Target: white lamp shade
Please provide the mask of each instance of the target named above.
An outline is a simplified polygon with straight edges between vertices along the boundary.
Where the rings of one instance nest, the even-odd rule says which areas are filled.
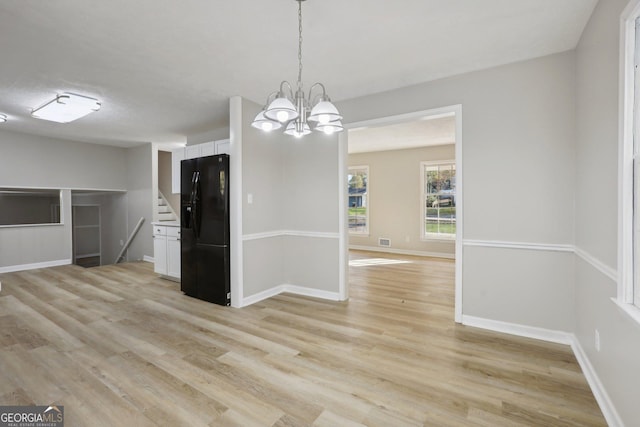
[[[251,125],[253,127],[267,132],[269,131],[278,129],[282,127],[282,124],[278,121],[265,118],[264,111],[260,111],[255,118]]]
[[[267,108],[264,114],[266,118],[284,123],[291,120],[296,119],[299,115],[294,105],[290,100],[285,97],[279,97],[272,101]]]
[[[315,130],[324,132],[324,133],[329,135],[335,133],[341,132],[345,129],[344,128],[341,122],[341,121],[337,120],[332,122],[326,123],[319,123],[315,128]]]
[[[323,124],[343,119],[335,106],[329,101],[324,100],[317,103],[313,108],[307,120],[319,122]]]
[[[304,123],[302,132],[298,132],[296,129],[296,122],[292,121],[287,127],[284,133],[298,138],[307,135],[311,133],[311,129],[307,123]]]
[[[99,101],[95,99],[79,95],[68,93],[63,93],[52,100],[46,103],[32,112],[32,116],[36,118],[53,121],[61,123],[67,123],[85,116],[100,109],[101,105]]]

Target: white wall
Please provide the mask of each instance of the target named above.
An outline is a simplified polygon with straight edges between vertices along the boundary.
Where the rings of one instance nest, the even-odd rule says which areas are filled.
[[[453,258],[455,250],[455,241],[434,240],[426,241],[420,239],[421,230],[420,217],[421,200],[420,165],[422,161],[455,160],[455,144],[398,150],[349,154],[348,166],[369,166],[369,180],[371,184],[368,190],[368,203],[370,212],[368,236],[354,234],[349,236],[349,245],[379,249],[378,238],[382,237],[391,239],[393,249],[418,252],[428,255],[436,255]]]
[[[261,108],[258,104],[242,99],[240,117],[235,117],[232,99],[232,157],[236,154],[234,144],[241,144],[242,182],[233,184],[240,190],[242,201],[242,273],[243,277],[242,290],[243,298],[251,302],[285,290],[311,295],[337,299],[339,290],[339,264],[338,253],[339,210],[336,196],[338,188],[338,137],[319,134],[310,135],[299,141],[280,132],[264,133],[251,127],[251,121]],[[247,201],[250,194],[253,200],[251,204]]]
[[[506,249],[499,254],[490,246],[495,241],[553,246],[571,244],[573,240],[573,216],[575,117],[575,78],[574,54],[569,52],[471,73],[342,102],[337,106],[350,123],[453,105],[462,104],[462,153],[464,180],[464,241],[475,240],[480,246],[464,247],[463,276],[463,314],[526,325],[568,331],[573,319],[571,299],[573,284],[566,272],[573,261],[563,253],[551,251],[544,256],[532,258],[528,250]],[[500,263],[500,269],[483,265],[482,260],[505,256],[508,262]],[[508,313],[498,307],[519,306],[518,312]],[[531,271],[533,275],[522,281],[522,271]],[[500,204],[486,202],[497,198]],[[525,304],[523,295],[529,296]]]
[[[575,244],[580,249],[615,273],[617,267],[618,121],[619,117],[618,104],[620,16],[628,0],[606,0],[598,3],[576,49],[577,73],[577,132]],[[617,282],[596,269],[592,263],[578,257],[575,264],[576,290],[576,310],[575,333],[624,424],[630,426],[638,425],[638,389],[640,382],[640,326],[610,301],[617,293]],[[597,328],[601,338],[601,352],[596,351],[593,340]]]

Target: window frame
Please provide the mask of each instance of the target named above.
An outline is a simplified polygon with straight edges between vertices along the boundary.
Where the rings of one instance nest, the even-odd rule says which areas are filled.
[[[640,29],[636,29],[637,25],[636,21],[640,18],[640,0],[629,4],[621,16],[620,41],[620,54],[619,121],[618,194],[618,248],[617,297],[612,299],[619,307],[638,323],[640,323],[640,296],[640,263],[635,254],[640,248],[637,233],[640,223],[640,205],[634,206],[634,198],[640,197],[640,186],[634,183],[634,168],[639,160],[636,151],[640,144],[640,72],[636,72],[636,63],[640,63],[640,55],[636,55],[636,46],[640,36]]]
[[[456,242],[456,239],[458,231],[458,210],[456,205],[456,232],[452,234],[438,233],[427,233],[425,227],[426,216],[425,173],[425,168],[429,166],[442,166],[446,165],[453,166],[455,169],[456,182],[458,179],[458,172],[456,160],[452,159],[446,159],[442,160],[420,161],[420,240],[425,242],[430,241],[447,241]],[[456,199],[458,199],[458,193],[457,182],[456,185]]]
[[[347,203],[349,196],[349,192],[348,188],[349,184],[349,178],[348,178],[352,171],[366,171],[367,181],[366,192],[364,193],[366,196],[366,226],[364,231],[352,231],[349,227],[349,218],[348,211],[350,207],[348,202],[347,204],[347,226],[349,235],[355,236],[368,237],[370,234],[370,222],[371,198],[370,194],[371,178],[369,165],[361,165],[359,166],[348,166],[347,175]]]

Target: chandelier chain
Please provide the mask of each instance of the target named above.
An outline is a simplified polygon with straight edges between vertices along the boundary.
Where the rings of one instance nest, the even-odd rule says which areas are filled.
[[[298,85],[298,89],[302,89],[302,71],[303,67],[302,60],[302,43],[303,39],[302,34],[302,1],[298,0],[299,7],[298,10],[299,32],[298,60],[299,62]]]

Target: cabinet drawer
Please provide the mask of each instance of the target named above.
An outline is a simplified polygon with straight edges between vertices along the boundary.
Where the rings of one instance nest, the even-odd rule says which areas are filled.
[[[179,238],[180,236],[180,228],[178,227],[166,227],[166,235],[169,237],[175,237]]]
[[[167,227],[163,226],[153,226],[153,232],[154,236],[165,236],[167,233]]]

